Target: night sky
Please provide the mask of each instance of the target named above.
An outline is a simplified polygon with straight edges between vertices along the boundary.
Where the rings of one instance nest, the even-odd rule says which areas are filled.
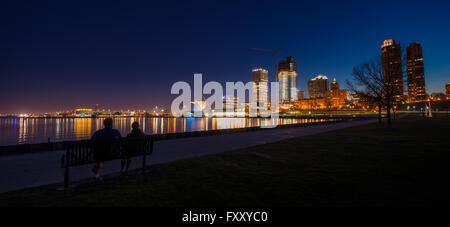
[[[251,81],[251,68],[258,67],[268,68],[273,80],[274,61],[272,53],[254,51],[250,48],[277,48],[286,52],[280,57],[294,56],[299,68],[299,88],[306,91],[306,82],[316,74],[325,74],[331,79],[335,77],[342,84],[350,76],[353,66],[376,55],[383,40],[391,38],[401,42],[404,48],[411,42],[419,42],[423,46],[427,92],[444,92],[445,82],[450,82],[450,3],[446,1],[407,1],[394,3],[390,1],[231,1],[44,1],[2,1],[0,11],[1,36],[0,51],[0,113],[21,112],[42,112],[73,109],[77,107],[92,107],[98,103],[104,109],[151,109],[156,105],[168,107],[175,96],[169,94],[172,84],[177,81],[193,81],[193,73],[202,72],[205,81]]]

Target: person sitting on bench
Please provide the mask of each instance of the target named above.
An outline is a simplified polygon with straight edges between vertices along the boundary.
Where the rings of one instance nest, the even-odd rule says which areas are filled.
[[[96,181],[102,180],[100,174],[100,170],[102,167],[103,162],[109,160],[112,155],[115,151],[119,149],[118,140],[121,139],[121,133],[117,130],[113,129],[113,121],[110,117],[104,120],[104,129],[99,130],[94,133],[91,139],[94,143],[92,144],[94,145],[93,150],[94,160],[96,164],[92,170],[94,172]]]
[[[135,121],[132,125],[132,132],[127,135],[127,139],[125,144],[125,148],[122,152],[121,167],[121,173],[123,173],[125,169],[125,173],[129,169],[132,159],[133,156],[138,155],[143,153],[141,152],[145,152],[145,135],[139,128],[139,123]],[[125,164],[126,164],[126,168],[125,168]]]

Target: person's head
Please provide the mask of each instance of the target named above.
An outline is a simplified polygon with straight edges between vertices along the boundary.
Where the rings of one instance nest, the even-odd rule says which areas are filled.
[[[138,122],[134,122],[133,124],[132,122],[132,128],[136,130],[137,129],[139,129],[139,123]]]
[[[112,118],[106,118],[103,122],[105,128],[112,128],[113,126],[113,122]]]

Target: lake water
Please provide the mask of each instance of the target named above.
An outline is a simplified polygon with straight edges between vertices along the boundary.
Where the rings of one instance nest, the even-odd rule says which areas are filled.
[[[96,130],[103,128],[103,118],[0,118],[0,145],[6,145],[27,144],[47,142],[50,138],[51,142],[89,139]],[[179,132],[200,131],[221,129],[240,128],[275,124],[274,120],[251,118],[114,118],[114,128],[118,129],[124,137],[130,132],[132,123],[136,121],[140,123],[140,128],[147,134],[159,134]],[[278,125],[291,124],[306,123],[326,120],[300,119],[278,119]]]

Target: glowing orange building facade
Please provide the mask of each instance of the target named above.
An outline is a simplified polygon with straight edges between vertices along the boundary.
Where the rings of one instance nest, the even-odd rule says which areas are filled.
[[[324,93],[323,97],[320,97],[317,92],[313,96],[314,98],[299,100],[296,103],[296,109],[306,110],[311,109],[309,110],[318,109],[341,109],[347,106],[347,91],[344,89],[339,89],[339,83],[334,79],[330,86],[331,86],[331,90],[325,90],[328,86],[328,84],[325,85],[321,83],[319,84],[322,88]],[[313,83],[309,84],[309,91],[313,91],[314,85],[314,80]],[[325,81],[329,81],[322,78],[320,82]]]
[[[328,108],[327,107],[327,100],[324,98],[315,98],[313,99],[308,99],[298,100],[295,105],[296,109],[305,110],[324,109]]]
[[[327,105],[332,108],[335,108],[339,109],[344,107],[347,103],[347,90],[343,89],[335,89],[327,91],[327,98],[326,96],[327,101]]]

